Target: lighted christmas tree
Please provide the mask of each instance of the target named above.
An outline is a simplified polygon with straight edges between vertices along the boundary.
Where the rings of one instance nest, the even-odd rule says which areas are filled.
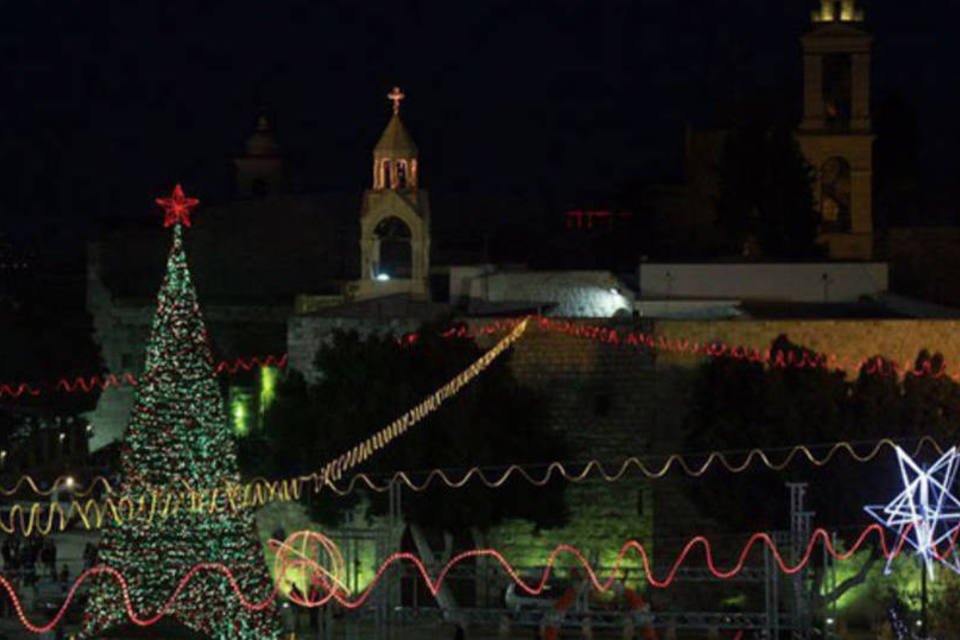
[[[170,198],[156,200],[166,211],[164,227],[173,226],[173,242],[146,352],[146,363],[122,446],[120,491],[136,497],[157,489],[182,490],[184,485],[200,490],[222,487],[224,480],[239,482],[236,448],[213,367],[212,353],[184,252],[182,227],[190,225],[189,212],[198,201],[185,197],[178,184]],[[139,518],[103,529],[98,562],[120,570],[128,582],[134,611],[141,617],[155,614],[171,596],[182,577],[197,563],[223,563],[233,572],[246,599],[259,603],[269,596],[272,588],[251,510],[204,512],[182,509],[166,518],[153,519]],[[256,612],[244,607],[223,575],[205,572],[194,577],[167,614],[188,627],[216,639],[275,638],[282,632],[274,604]],[[89,637],[128,623],[121,587],[111,577],[100,577],[93,583],[85,613],[83,635]]]

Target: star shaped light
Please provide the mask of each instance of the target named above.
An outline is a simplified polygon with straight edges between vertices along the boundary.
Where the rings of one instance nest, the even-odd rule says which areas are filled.
[[[169,198],[158,198],[154,201],[164,209],[164,226],[165,228],[175,224],[182,224],[187,227],[191,226],[190,215],[192,208],[199,204],[199,200],[191,197],[186,197],[179,182],[174,188]]]
[[[960,502],[952,492],[960,460],[956,447],[952,447],[939,458],[929,469],[920,467],[902,448],[896,447],[896,452],[904,486],[904,490],[887,505],[874,505],[865,507],[866,512],[885,526],[897,532],[899,541],[902,537],[915,549],[922,560],[931,578],[935,562],[939,562],[955,572],[960,573],[960,559],[953,544],[953,538],[960,527]],[[887,559],[885,572],[890,573],[893,556]]]

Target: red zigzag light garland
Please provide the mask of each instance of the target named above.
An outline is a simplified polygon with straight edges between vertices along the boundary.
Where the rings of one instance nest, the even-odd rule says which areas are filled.
[[[354,598],[345,595],[325,577],[328,573],[311,561],[301,557],[285,563],[278,575],[278,583],[287,569],[312,568],[313,584],[323,587],[326,592],[322,597],[308,604],[313,607],[335,600],[348,610],[362,607],[386,571],[394,565],[404,562],[412,564],[434,596],[455,566],[469,559],[487,557],[497,562],[522,591],[530,595],[539,595],[544,591],[560,554],[570,555],[583,569],[594,590],[603,591],[609,590],[619,574],[619,568],[625,556],[632,551],[639,556],[647,582],[655,588],[666,588],[672,584],[685,560],[698,548],[702,548],[707,569],[719,580],[735,577],[742,569],[756,546],[768,548],[779,568],[786,575],[795,574],[808,565],[819,542],[830,555],[840,561],[845,561],[862,549],[870,536],[876,535],[883,555],[888,559],[901,554],[909,529],[903,532],[893,548],[888,546],[883,529],[879,524],[870,524],[861,533],[848,551],[838,551],[832,544],[829,533],[823,529],[814,530],[800,559],[794,564],[788,564],[768,534],[756,533],[747,540],[733,565],[728,569],[717,568],[709,540],[703,535],[689,540],[665,575],[660,578],[653,575],[650,559],[643,545],[636,541],[629,541],[621,547],[609,579],[601,580],[582,552],[570,545],[558,545],[549,555],[545,569],[539,580],[527,582],[497,550],[480,549],[463,552],[452,558],[434,578],[430,576],[423,562],[413,554],[404,552],[392,554],[383,562],[369,585]],[[246,598],[229,568],[219,563],[205,563],[193,566],[183,577],[167,601],[153,615],[141,616],[133,608],[126,580],[120,572],[108,566],[93,567],[78,576],[59,611],[47,624],[39,625],[32,622],[25,615],[22,604],[8,579],[0,574],[0,586],[11,599],[14,611],[25,628],[34,633],[41,633],[53,628],[60,622],[84,581],[98,575],[108,575],[118,582],[123,594],[126,613],[131,622],[142,627],[153,625],[168,612],[191,579],[201,572],[218,573],[226,579],[242,606],[252,610],[264,609],[279,594],[276,582],[272,593],[261,602],[253,602]],[[271,540],[270,545],[275,550],[286,548],[288,543]],[[303,534],[325,538],[314,532],[296,532],[288,540]]]
[[[133,374],[126,372],[117,374],[109,374],[102,376],[77,377],[72,379],[60,378],[52,387],[53,391],[65,393],[90,393],[95,391],[126,386],[138,386],[138,380]],[[269,366],[284,368],[287,364],[287,353],[278,356],[270,355],[262,357],[254,356],[247,358],[238,358],[232,361],[222,360],[216,367],[214,372],[218,375],[223,374],[234,375],[240,371],[249,371],[257,367],[265,367]],[[14,398],[18,398],[24,395],[35,397],[43,395],[44,390],[23,382],[11,384],[0,384],[0,398],[7,396]]]
[[[935,369],[929,361],[918,367],[911,361],[900,364],[881,360],[875,357],[856,359],[830,354],[816,354],[809,352],[786,352],[739,345],[731,345],[718,341],[703,342],[695,340],[668,337],[640,331],[623,332],[607,327],[537,316],[534,324],[541,329],[610,344],[697,357],[730,358],[780,368],[817,369],[856,373],[862,369],[869,375],[898,376],[902,375],[944,377],[960,382],[960,372],[947,372],[945,366]],[[53,391],[68,393],[81,392],[87,393],[125,386],[136,386],[137,380],[130,372],[101,376],[79,377],[71,379],[61,378],[51,387]],[[462,326],[444,331],[440,335],[445,338],[473,338],[511,331],[523,319],[507,319],[470,327]],[[240,370],[247,371],[259,366],[286,367],[288,354],[259,356],[220,362],[215,373],[234,375]],[[0,397],[41,396],[45,391],[26,382],[0,384]],[[400,345],[411,345],[419,341],[419,333],[409,333],[397,339]]]

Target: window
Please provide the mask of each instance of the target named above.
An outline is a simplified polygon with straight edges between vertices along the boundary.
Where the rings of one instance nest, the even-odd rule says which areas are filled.
[[[374,230],[377,248],[377,255],[375,256],[376,270],[372,277],[380,280],[403,278],[410,278],[412,274],[412,250],[410,229],[405,222],[398,218],[391,216],[381,221]]]
[[[384,160],[382,164],[382,177],[381,188],[387,188],[392,187],[391,165],[390,160]]]
[[[823,59],[823,96],[827,128],[837,131],[843,131],[848,130],[851,112],[852,80],[852,63],[850,54],[844,53],[826,55]]]

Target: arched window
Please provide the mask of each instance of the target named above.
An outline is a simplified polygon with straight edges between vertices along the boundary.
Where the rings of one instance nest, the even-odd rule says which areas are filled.
[[[404,160],[397,160],[397,189],[403,189],[407,187],[407,162]]]
[[[411,232],[406,223],[399,218],[391,216],[381,221],[375,228],[374,232],[377,247],[373,277],[378,280],[399,279],[409,279],[412,274],[412,255]]]
[[[822,85],[826,122],[828,128],[835,131],[845,131],[849,128],[851,112],[852,88],[852,61],[849,53],[833,53],[823,57],[823,76]]]
[[[844,158],[837,156],[827,159],[820,168],[820,201],[821,227],[823,231],[837,231],[846,232],[851,230],[851,168],[849,162]]]
[[[390,160],[383,160],[382,165],[382,177],[381,188],[389,188],[392,186],[391,169],[391,164]]]

